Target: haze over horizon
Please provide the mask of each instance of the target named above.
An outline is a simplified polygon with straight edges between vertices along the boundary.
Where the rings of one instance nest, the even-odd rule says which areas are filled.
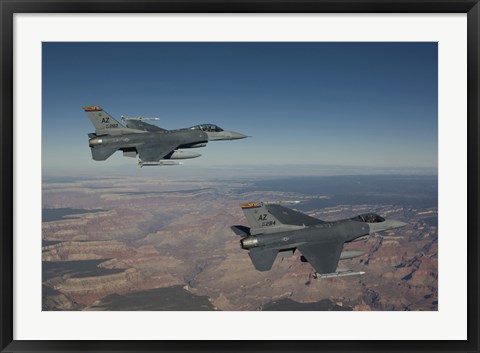
[[[42,166],[44,176],[93,175],[177,175],[199,171],[206,174],[223,168],[255,170],[303,175],[330,167],[356,172],[405,173],[437,173],[438,120],[437,43],[154,43],[74,43],[48,42],[43,44]],[[92,161],[86,134],[95,130],[81,108],[87,105],[99,105],[117,119],[123,116],[161,117],[155,124],[170,130],[205,123],[214,123],[225,129],[241,132],[252,137],[244,140],[211,142],[204,148],[193,150],[203,154],[200,158],[182,161],[186,164],[178,167],[138,168],[135,158],[124,158],[119,151],[104,162]]]

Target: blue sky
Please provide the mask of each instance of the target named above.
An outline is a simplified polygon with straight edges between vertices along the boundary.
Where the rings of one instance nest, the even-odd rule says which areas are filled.
[[[99,105],[116,118],[123,116],[161,117],[156,124],[169,130],[204,123],[213,123],[225,128],[253,136],[245,140],[210,142],[206,148],[196,149],[203,157],[183,161],[190,166],[242,166],[315,165],[362,166],[378,168],[437,168],[437,43],[43,43],[43,59],[42,163],[44,175],[71,175],[80,171],[87,174],[108,173],[110,167],[125,171],[138,168],[135,159],[122,157],[119,151],[104,162],[92,161],[89,149],[87,133],[95,131],[81,107],[87,105]]]

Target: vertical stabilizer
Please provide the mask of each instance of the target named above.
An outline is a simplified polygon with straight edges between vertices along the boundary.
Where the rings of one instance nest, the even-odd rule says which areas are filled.
[[[83,107],[84,110],[94,126],[96,131],[95,131],[97,136],[104,135],[119,135],[128,132],[130,132],[129,129],[124,126],[100,107],[98,106],[89,106],[87,107]]]
[[[241,207],[249,224],[251,227],[250,234],[272,233],[293,230],[301,229],[313,224],[321,223],[321,221],[298,212],[287,208],[280,205],[260,202],[258,203],[251,203],[242,205]]]
[[[248,222],[252,228],[258,228],[272,226],[277,226],[282,224],[266,209],[264,202],[258,203],[251,203],[242,205],[241,207],[243,211]]]

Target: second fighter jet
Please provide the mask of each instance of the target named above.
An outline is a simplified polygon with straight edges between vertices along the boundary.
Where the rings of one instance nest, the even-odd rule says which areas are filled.
[[[118,121],[98,106],[83,107],[95,128],[95,133],[89,133],[89,144],[93,159],[97,161],[104,161],[117,151],[122,151],[124,156],[129,157],[139,156],[139,166],[177,165],[182,164],[176,160],[194,158],[201,156],[199,153],[180,150],[203,147],[211,140],[234,140],[246,138],[246,135],[232,131],[226,131],[213,124],[205,124],[174,130],[167,130],[145,122],[149,118],[122,118],[126,122],[125,126]]]
[[[242,237],[240,242],[242,248],[249,251],[249,255],[255,268],[260,271],[266,271],[270,270],[279,252],[286,254],[293,254],[297,249],[302,253],[301,260],[309,263],[316,270],[315,277],[322,278],[338,277],[365,273],[346,270],[336,270],[339,260],[352,258],[363,255],[362,251],[355,250],[343,251],[344,244],[358,240],[372,233],[403,227],[406,223],[396,220],[388,220],[374,213],[363,214],[349,219],[334,221],[323,221],[278,204],[261,202],[242,205],[241,207],[251,227],[241,226],[231,226],[234,232]]]

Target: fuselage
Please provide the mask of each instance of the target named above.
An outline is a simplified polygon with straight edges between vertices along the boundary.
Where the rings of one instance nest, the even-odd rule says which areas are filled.
[[[250,249],[254,247],[263,247],[274,248],[280,250],[292,249],[304,243],[313,244],[330,243],[335,241],[348,242],[360,237],[370,234],[370,228],[367,223],[349,219],[334,222],[327,222],[308,227],[304,227],[301,229],[265,234],[249,235],[241,240],[241,246],[245,249]]]
[[[145,144],[150,145],[161,145],[178,144],[178,148],[188,148],[203,147],[208,141],[208,137],[206,133],[198,130],[184,129],[177,130],[148,132],[143,131],[136,133],[117,135],[106,135],[94,137],[89,140],[89,147],[102,146],[116,147],[118,149],[133,149],[141,146]]]

